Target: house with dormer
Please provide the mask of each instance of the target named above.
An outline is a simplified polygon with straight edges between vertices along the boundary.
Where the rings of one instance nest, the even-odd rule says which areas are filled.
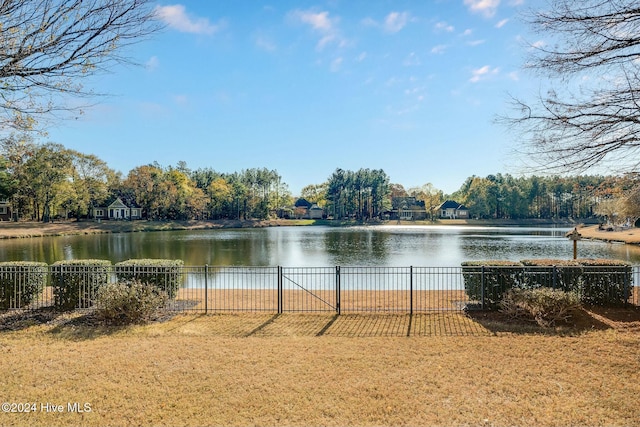
[[[142,208],[134,203],[125,204],[119,196],[106,202],[104,206],[96,206],[91,209],[91,215],[94,219],[115,220],[131,220],[142,219]]]

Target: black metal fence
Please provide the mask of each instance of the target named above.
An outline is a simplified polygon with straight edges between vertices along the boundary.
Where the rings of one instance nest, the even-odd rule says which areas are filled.
[[[162,273],[151,267],[135,271],[135,279],[150,283],[172,295],[168,309],[173,311],[209,313],[226,312],[333,312],[337,313],[360,312],[411,313],[435,311],[457,311],[470,307],[485,307],[498,290],[514,284],[504,282],[518,275],[519,280],[532,286],[545,286],[568,290],[578,290],[574,276],[574,289],[565,289],[568,278],[566,270],[551,268],[521,267],[518,273],[509,273],[496,268],[470,267],[290,267],[186,266]],[[76,308],[85,309],[93,306],[97,291],[101,286],[118,281],[122,276],[117,266],[81,267],[45,266],[0,266],[0,310],[25,309],[36,309],[44,307]],[[638,288],[633,285],[640,282],[640,266],[628,267],[628,274],[612,275],[610,270],[589,270],[591,274],[606,276],[609,282],[598,282],[616,294],[623,303],[640,305]]]

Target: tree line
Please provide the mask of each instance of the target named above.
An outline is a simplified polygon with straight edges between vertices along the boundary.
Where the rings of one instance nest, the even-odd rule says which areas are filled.
[[[89,218],[93,207],[105,207],[118,196],[127,206],[136,205],[142,208],[143,216],[153,220],[172,219],[180,220],[193,219],[264,219],[276,215],[279,207],[291,204],[291,194],[278,172],[273,170],[255,168],[232,173],[222,173],[209,169],[190,170],[183,161],[174,166],[164,167],[156,163],[135,167],[124,177],[96,156],[84,154],[55,143],[38,144],[28,135],[14,136],[2,140],[2,154],[0,158],[0,198],[11,200],[13,212],[21,218],[48,222],[54,216],[69,218]]]
[[[295,199],[277,171],[264,168],[254,168],[231,173],[222,173],[210,168],[190,170],[184,162],[167,167],[154,163],[135,167],[125,177],[96,156],[84,154],[55,143],[38,144],[28,135],[12,136],[2,140],[0,160],[0,197],[11,201],[13,211],[21,218],[48,222],[54,216],[77,219],[91,217],[92,208],[105,206],[117,197],[127,204],[140,206],[145,217],[153,220],[222,219],[262,219],[291,216]],[[447,199],[453,199],[469,208],[471,217],[480,219],[579,218],[602,216],[617,222],[640,217],[640,180],[637,174],[618,176],[585,175],[564,177],[550,176],[515,177],[508,174],[469,177],[455,193],[447,195],[430,184],[406,189],[400,184],[394,183],[382,169],[361,169],[354,171],[337,168],[324,183],[306,185],[299,196],[323,208],[327,217],[363,220],[386,218],[393,214],[393,198],[413,198],[423,206],[428,217],[437,217],[436,208]]]

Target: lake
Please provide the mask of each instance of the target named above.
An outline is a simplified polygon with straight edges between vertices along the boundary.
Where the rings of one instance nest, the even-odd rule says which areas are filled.
[[[51,263],[67,259],[108,259],[114,262],[135,258],[157,258],[182,259],[186,265],[241,266],[389,266],[457,267],[464,260],[548,258],[567,259],[572,258],[572,243],[563,236],[570,229],[565,227],[485,227],[463,226],[412,226],[384,225],[380,226],[333,227],[319,226],[153,232],[69,236],[0,240],[0,261],[23,260]],[[579,241],[578,246],[578,257],[611,258],[626,260],[640,266],[640,247],[592,241]]]

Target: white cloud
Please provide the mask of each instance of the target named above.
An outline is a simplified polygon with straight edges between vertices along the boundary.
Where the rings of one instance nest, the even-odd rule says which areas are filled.
[[[356,57],[356,61],[359,62],[361,62],[365,60],[367,58],[367,54],[366,52],[362,52]]]
[[[462,34],[462,36],[467,37],[465,36],[470,36],[473,32],[474,31],[470,29],[466,29]]]
[[[213,24],[206,18],[201,18],[189,16],[186,12],[185,6],[178,4],[179,5],[157,6],[155,9],[156,16],[170,27],[182,32],[209,35],[213,34],[219,31],[224,27],[224,23]]]
[[[322,12],[316,13],[305,11],[297,11],[293,14],[303,23],[308,24],[314,29],[323,32],[328,32],[332,31],[333,27],[332,21],[330,20],[328,12]]]
[[[384,31],[388,33],[394,33],[398,32],[404,28],[409,21],[410,17],[408,12],[390,12],[386,17],[383,26]]]
[[[440,21],[442,22],[437,22],[435,25],[435,29],[438,31],[452,32],[454,31],[454,27],[451,25],[445,22]]]
[[[317,33],[321,36],[319,41],[317,44],[317,49],[321,50],[328,45],[334,43],[338,44],[341,47],[345,46],[347,42],[340,34],[337,24],[339,20],[338,18],[331,18],[328,12],[325,11],[321,12],[305,11],[301,10],[296,10],[289,13],[289,17],[295,21],[309,26]]]
[[[514,71],[508,74],[508,78],[514,81],[519,81],[519,76],[518,72]]]
[[[437,45],[432,48],[430,52],[433,54],[443,54],[445,51],[447,47],[446,45]]]
[[[491,75],[495,75],[499,72],[499,68],[492,68],[487,65],[480,68],[472,70],[472,77],[468,80],[473,83],[476,83]]]
[[[493,17],[500,3],[500,0],[464,0],[464,4],[469,7],[470,10],[475,13],[479,13],[487,17]]]
[[[485,40],[481,39],[477,39],[479,40],[473,40],[468,42],[467,44],[470,46],[477,46],[485,43]]]
[[[501,28],[510,20],[508,19],[504,19],[500,21],[495,25],[495,28]]]
[[[145,64],[145,68],[150,71],[154,71],[155,70],[159,67],[160,63],[158,58],[156,57],[158,56],[152,56]]]
[[[537,48],[541,48],[545,46],[545,42],[542,40],[538,40],[532,44],[532,47]]]
[[[396,33],[400,31],[409,23],[415,20],[408,12],[397,12],[395,11],[388,14],[381,23],[370,17],[365,18],[361,20],[361,25],[369,27],[373,27],[381,29],[387,33]]]

